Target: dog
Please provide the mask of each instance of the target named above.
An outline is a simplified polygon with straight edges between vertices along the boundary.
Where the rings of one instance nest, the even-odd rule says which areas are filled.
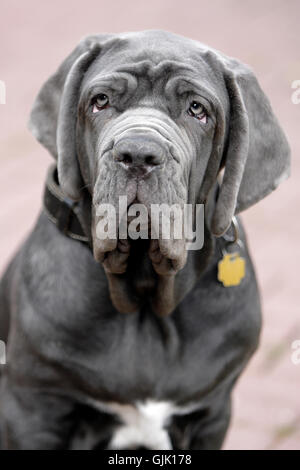
[[[7,345],[7,364],[2,366],[0,419],[2,449],[221,449],[230,420],[232,388],[260,342],[261,316],[259,293],[242,223],[237,215],[269,194],[289,175],[290,151],[287,140],[252,70],[247,66],[197,41],[163,30],[93,35],[84,38],[42,87],[32,109],[29,126],[33,134],[57,161],[47,177],[43,208],[31,233],[8,267],[0,285],[1,337]],[[120,197],[127,197],[125,212],[138,202],[149,209],[152,204],[205,206],[204,243],[200,250],[189,250],[186,238],[128,239],[99,237],[97,229],[102,219],[97,210],[102,203],[117,207]],[[240,271],[237,281],[225,270],[229,267]]]

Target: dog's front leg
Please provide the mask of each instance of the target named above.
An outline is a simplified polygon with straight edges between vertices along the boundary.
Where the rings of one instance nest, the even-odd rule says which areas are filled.
[[[53,450],[66,449],[67,447],[74,424],[72,417],[73,406],[71,401],[66,398],[52,394],[46,390],[41,390],[18,384],[13,384],[10,380],[3,377],[3,381],[1,384],[1,448],[7,450]]]

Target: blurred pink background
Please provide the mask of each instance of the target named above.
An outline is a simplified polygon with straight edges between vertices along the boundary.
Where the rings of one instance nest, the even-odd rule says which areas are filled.
[[[243,214],[262,293],[264,316],[264,326],[260,348],[239,382],[234,394],[234,415],[224,449],[300,449],[300,364],[296,365],[291,362],[291,343],[300,338],[299,281],[300,245],[299,241],[300,165],[298,157],[300,150],[300,106],[292,103],[292,82],[300,79],[299,0],[167,0],[118,0],[102,1],[54,0],[50,1],[26,0],[1,0],[1,14],[0,44],[1,56],[0,80],[6,82],[6,105],[0,105],[0,222],[1,226],[0,269],[4,269],[6,263],[33,225],[41,204],[41,198],[45,174],[51,159],[46,150],[37,143],[26,128],[29,114],[33,101],[42,84],[83,36],[91,33],[134,31],[148,29],[164,29],[199,40],[247,63],[254,69],[279,118],[291,144],[293,158],[292,177],[281,185],[277,191]]]

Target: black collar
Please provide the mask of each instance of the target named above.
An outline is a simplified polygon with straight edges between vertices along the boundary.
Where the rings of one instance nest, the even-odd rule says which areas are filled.
[[[84,231],[78,215],[79,213],[79,203],[66,197],[63,193],[59,185],[56,165],[52,165],[48,171],[43,201],[44,206],[44,210],[49,219],[56,225],[59,230],[67,236],[74,239],[85,243],[89,243],[89,239]]]

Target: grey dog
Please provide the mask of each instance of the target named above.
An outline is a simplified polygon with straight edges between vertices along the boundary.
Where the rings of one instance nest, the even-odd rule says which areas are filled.
[[[84,38],[43,86],[33,107],[30,122],[32,132],[57,160],[57,175],[49,186],[61,207],[58,220],[43,208],[33,230],[10,264],[2,280],[0,297],[1,337],[7,344],[7,364],[2,366],[0,418],[2,448],[10,449],[221,449],[231,416],[231,394],[234,384],[258,345],[261,321],[258,289],[241,222],[237,218],[238,236],[233,239],[232,221],[235,215],[262,199],[289,175],[289,146],[267,99],[250,68],[197,41],[161,30],[148,31],[95,35]],[[148,207],[152,204],[205,204],[205,240],[202,250],[187,251],[185,240],[144,240],[98,239],[97,234],[97,207],[102,203],[118,204],[119,196],[128,197],[128,207],[137,201]],[[218,279],[218,266],[229,239],[246,262],[246,273],[239,285],[225,287]],[[76,215],[85,237],[73,236],[61,227]]]

